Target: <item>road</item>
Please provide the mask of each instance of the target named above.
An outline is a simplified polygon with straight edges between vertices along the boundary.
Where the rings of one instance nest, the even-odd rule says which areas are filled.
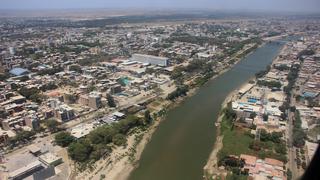
[[[303,172],[302,168],[298,169],[296,162],[296,150],[299,148],[295,148],[293,145],[293,124],[295,117],[295,113],[290,111],[289,110],[288,117],[287,131],[287,135],[288,143],[287,141],[288,147],[288,167],[292,172],[292,179],[298,179],[303,173]],[[293,89],[291,94],[292,94],[290,98],[290,106],[295,106],[296,104],[296,100],[293,95],[297,93]]]

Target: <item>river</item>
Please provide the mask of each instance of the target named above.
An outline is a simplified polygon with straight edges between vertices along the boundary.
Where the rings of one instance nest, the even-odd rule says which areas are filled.
[[[132,180],[202,180],[203,168],[212,149],[216,136],[214,123],[217,118],[223,101],[229,93],[254,76],[255,73],[266,68],[278,54],[283,44],[275,43],[267,43],[253,52],[242,60],[230,70],[210,81],[196,92],[193,96],[186,99],[183,103],[169,111],[166,120],[163,121],[153,135],[151,141],[147,144],[139,162],[139,167],[132,172],[129,179]]]

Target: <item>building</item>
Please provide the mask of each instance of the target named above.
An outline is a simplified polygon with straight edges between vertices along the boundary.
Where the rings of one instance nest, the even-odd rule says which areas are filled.
[[[14,47],[9,47],[9,51],[10,55],[15,55],[16,51]]]
[[[5,131],[0,128],[0,146],[6,146],[9,142],[9,138],[11,138],[15,136],[15,133],[9,130],[10,131]]]
[[[58,156],[55,154],[49,152],[47,153],[46,153],[42,155],[39,156],[39,161],[48,166],[56,166],[62,163],[62,158]]]
[[[122,89],[121,85],[114,85],[110,87],[110,93],[112,94],[116,94],[121,92],[122,90]]]
[[[75,117],[74,110],[70,107],[66,105],[62,104],[64,105],[61,105],[57,108],[55,109],[54,113],[54,117],[64,122],[64,121],[68,121],[74,119]]]
[[[165,57],[159,57],[150,55],[138,54],[133,54],[130,60],[133,61],[135,61],[143,63],[147,63],[153,65],[163,66],[167,66],[168,64],[169,59]]]
[[[23,179],[42,169],[44,169],[41,162],[37,160],[33,162],[24,166],[23,167],[9,173],[9,180],[14,180]]]
[[[240,159],[244,160],[245,164],[243,168],[244,170],[248,171],[250,177],[255,180],[268,179],[281,180],[285,180],[286,178],[284,174],[285,174],[284,167],[283,169],[284,163],[278,160],[269,158],[266,158],[263,160],[251,155],[241,154]]]
[[[25,119],[21,116],[16,116],[14,117],[8,118],[2,121],[2,125],[3,129],[7,131],[10,130],[15,129],[19,129],[23,126],[25,126]]]
[[[28,74],[30,72],[26,69],[20,68],[14,68],[10,70],[9,73],[15,76],[19,76]]]
[[[89,101],[88,106],[93,109],[97,109],[101,107],[102,103],[101,102],[101,95],[98,93],[90,93],[88,97],[89,99]]]
[[[34,154],[32,155],[37,156],[41,154],[41,148],[38,147],[38,146],[31,144],[33,145],[28,146],[27,148],[31,154]]]
[[[88,95],[81,95],[79,99],[79,103],[82,105],[87,106],[93,109],[97,109],[101,107],[102,103],[101,102],[101,94],[97,92],[92,92]]]
[[[40,128],[40,124],[39,119],[37,116],[33,115],[30,115],[25,118],[25,122],[26,126],[27,126],[33,129],[34,130],[36,130]]]
[[[47,179],[55,175],[55,170],[54,166],[47,166],[49,167],[39,170],[41,171],[36,172],[31,176],[33,176],[33,180],[42,180]]]
[[[71,131],[72,136],[73,136],[79,139],[80,138],[81,138],[87,135],[95,128],[94,123],[88,123],[84,124],[80,124],[72,128]]]

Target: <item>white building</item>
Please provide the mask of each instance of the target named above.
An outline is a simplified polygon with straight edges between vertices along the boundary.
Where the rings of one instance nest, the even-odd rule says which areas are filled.
[[[130,60],[133,61],[135,61],[143,63],[148,63],[152,65],[166,66],[168,65],[168,61],[169,59],[165,57],[159,57],[150,55],[138,54],[133,54]]]

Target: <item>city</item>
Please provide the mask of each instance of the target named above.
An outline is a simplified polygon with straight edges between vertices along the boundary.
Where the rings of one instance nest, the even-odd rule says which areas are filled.
[[[184,13],[177,11],[138,12],[119,11],[104,13],[104,10],[90,11],[43,12],[32,14],[27,11],[5,12],[0,10],[0,179],[54,179],[58,180],[73,179],[143,180],[152,179],[257,179],[298,179],[303,176],[316,153],[320,139],[320,15],[316,13],[309,15],[302,14],[226,13],[211,11],[192,11]]]

